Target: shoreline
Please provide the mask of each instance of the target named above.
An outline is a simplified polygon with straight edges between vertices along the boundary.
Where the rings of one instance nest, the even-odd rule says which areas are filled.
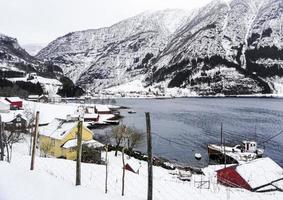
[[[214,98],[225,99],[225,98],[229,99],[236,98],[240,99],[243,98],[243,99],[250,98],[264,98],[279,99],[283,99],[283,95],[271,94],[261,94],[257,95],[212,95],[203,96],[201,95],[197,96],[191,95],[193,96],[142,96],[144,95],[138,96],[126,96],[124,97],[112,95],[106,96],[93,97],[89,98],[81,97],[73,97],[63,98],[61,99],[66,101],[71,100],[84,101],[95,100],[102,100],[121,99],[149,99],[164,100],[173,99],[178,98],[176,99],[197,98]]]

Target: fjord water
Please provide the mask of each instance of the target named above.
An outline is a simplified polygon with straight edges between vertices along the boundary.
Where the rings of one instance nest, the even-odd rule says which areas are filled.
[[[145,112],[151,112],[151,121],[153,136],[153,151],[155,155],[163,157],[176,162],[197,166],[208,163],[207,144],[212,143],[220,144],[220,133],[221,121],[223,124],[223,133],[227,144],[235,145],[245,139],[255,140],[259,143],[264,141],[283,130],[283,99],[275,98],[177,98],[173,99],[166,99],[162,100],[154,99],[117,99],[117,105],[121,105],[129,107],[138,113],[130,114],[125,110],[121,110],[122,116],[124,114],[123,123],[145,131]],[[259,145],[265,148],[265,155],[270,157],[283,167],[283,134],[266,143]],[[201,163],[194,158],[194,153],[201,153],[203,157]],[[146,151],[146,144],[142,143],[138,148],[143,151]]]

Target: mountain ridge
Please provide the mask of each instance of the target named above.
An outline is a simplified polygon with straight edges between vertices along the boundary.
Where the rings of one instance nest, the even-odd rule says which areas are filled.
[[[283,44],[282,29],[282,23],[283,3],[279,0],[258,1],[252,0],[233,0],[229,1],[217,0],[201,8],[192,11],[168,10],[144,13],[117,23],[109,27],[98,29],[70,33],[55,40],[37,54],[38,58],[48,60],[62,67],[65,74],[74,80],[77,84],[94,90],[112,87],[136,80],[142,79],[144,87],[173,88],[182,88],[200,95],[210,95],[225,94],[230,95],[268,93],[278,93],[282,91],[283,61],[281,54]],[[172,28],[169,32],[170,23],[172,23]]]

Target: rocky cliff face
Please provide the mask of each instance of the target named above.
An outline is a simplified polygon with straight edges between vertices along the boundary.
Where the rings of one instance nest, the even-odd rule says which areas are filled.
[[[52,42],[37,54],[38,58],[49,60],[61,66],[66,74],[79,84],[94,88],[106,88],[125,83],[133,80],[142,79],[145,86],[169,88],[178,87],[202,95],[229,94],[277,93],[281,91],[283,71],[282,40],[283,4],[282,0],[237,0],[225,1],[217,0],[204,7],[195,11],[168,10],[156,12],[147,12],[106,28],[70,33]]]
[[[20,46],[15,38],[12,38],[2,34],[0,34],[0,62],[1,76],[7,78],[15,77],[19,77],[23,76],[26,72],[37,72],[40,74],[48,76],[48,75],[53,76],[57,73],[62,75],[62,71],[60,67],[53,64],[49,62],[44,62],[30,55],[22,48]]]

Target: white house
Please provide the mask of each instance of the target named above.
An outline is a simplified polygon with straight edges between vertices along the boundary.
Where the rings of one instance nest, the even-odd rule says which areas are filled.
[[[60,103],[62,101],[62,97],[60,95],[54,94],[50,94],[49,97],[49,101],[52,103]]]

